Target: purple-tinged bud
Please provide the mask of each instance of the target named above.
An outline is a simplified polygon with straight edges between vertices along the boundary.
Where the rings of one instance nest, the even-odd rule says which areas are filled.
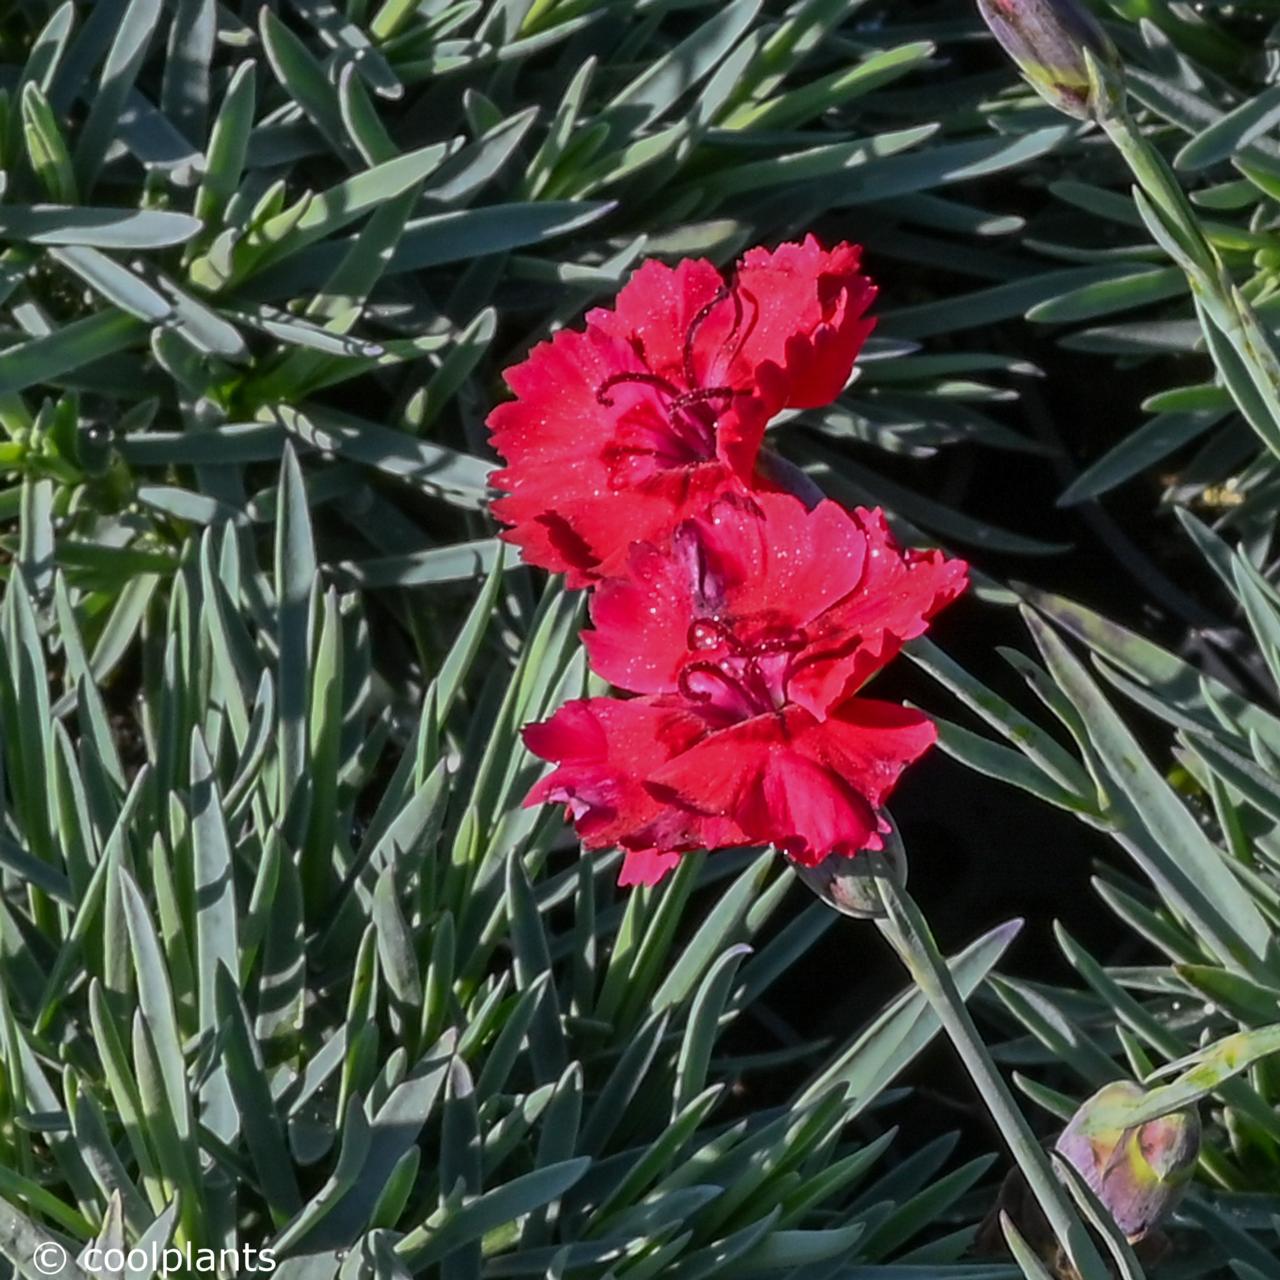
[[[1201,1134],[1198,1113],[1192,1106],[1133,1128],[1086,1133],[1091,1111],[1099,1107],[1143,1099],[1145,1091],[1134,1082],[1120,1081],[1106,1085],[1080,1106],[1055,1144],[1056,1149],[1078,1172],[1111,1213],[1118,1227],[1131,1242],[1140,1241],[1173,1211],[1191,1177],[1199,1155]]]
[[[1112,42],[1095,19],[1077,0],[977,0],[977,6],[986,25],[1031,85],[1052,106],[1077,119],[1095,119],[1098,109],[1085,56],[1086,49],[1098,63],[1119,70],[1119,59]]]

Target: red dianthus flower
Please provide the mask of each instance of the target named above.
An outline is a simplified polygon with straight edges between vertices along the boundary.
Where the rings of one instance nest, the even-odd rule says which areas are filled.
[[[524,733],[530,751],[559,765],[531,791],[527,803],[564,802],[586,848],[621,846],[627,851],[621,883],[654,883],[688,850],[770,842],[806,866],[880,845],[878,814],[904,767],[929,748],[937,734],[925,715],[895,705],[856,697],[855,692],[966,585],[966,565],[935,552],[899,552],[878,511],[849,511],[827,500],[810,511],[790,494],[727,494],[678,527],[661,547],[642,542],[631,550],[626,575],[600,583],[591,606],[592,629],[583,636],[595,671],[638,697],[578,699]]]
[[[652,260],[641,266],[617,297],[615,308],[590,311],[584,331],[562,330],[505,374],[516,399],[496,408],[488,419],[494,446],[508,464],[491,479],[505,494],[492,507],[526,561],[566,575],[570,586],[582,586],[615,572],[633,541],[662,539],[679,521],[703,508],[719,492],[757,487],[756,463],[767,422],[782,409],[821,406],[837,397],[874,322],[864,316],[876,290],[858,270],[860,249],[844,243],[826,252],[811,235],[804,242],[748,251],[727,280],[706,260],[685,260],[673,268]]]

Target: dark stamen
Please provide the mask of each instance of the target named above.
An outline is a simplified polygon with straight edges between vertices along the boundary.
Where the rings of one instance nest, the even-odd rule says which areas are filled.
[[[722,285],[707,303],[702,306],[692,319],[686,331],[683,350],[683,366],[687,383],[691,386],[696,385],[696,375],[693,364],[693,353],[694,343],[698,330],[719,304],[731,296],[730,286]]]
[[[758,301],[750,291],[738,285],[735,280],[733,295],[736,309],[735,322],[723,345],[719,354],[726,369],[730,367],[738,355],[759,321],[760,310]],[[751,303],[753,311],[750,323],[744,327],[742,323],[744,297]],[[729,351],[729,343],[736,335],[737,341]]]
[[[762,656],[776,653],[797,652],[801,650],[807,645],[808,641],[802,629],[788,635],[779,635],[763,638],[755,643],[752,647],[753,654]]]
[[[697,689],[692,686],[691,679],[694,675],[703,675],[717,681],[728,691],[742,698],[749,703],[753,701],[750,693],[742,681],[725,672],[713,663],[693,663],[683,668],[678,678],[678,686],[682,695],[692,701],[705,703],[712,700],[714,694],[704,689]]]
[[[625,372],[612,375],[597,387],[596,396],[598,403],[607,407],[612,406],[614,402],[606,393],[613,387],[625,383],[638,383],[652,386],[677,400],[681,394],[678,387],[665,378],[655,374],[643,372]]]
[[[789,665],[784,679],[788,682],[803,670],[822,663],[837,661],[851,654],[863,638],[860,634],[855,633],[837,645],[805,654]]]
[[[730,398],[750,395],[749,390],[726,387],[712,387],[710,388],[700,388],[677,395],[670,407],[673,411],[683,409],[716,398]]]

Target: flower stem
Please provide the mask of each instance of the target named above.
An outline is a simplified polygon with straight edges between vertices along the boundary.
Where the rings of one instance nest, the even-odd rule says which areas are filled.
[[[921,991],[929,1001],[999,1129],[1058,1240],[1082,1280],[1110,1280],[1111,1273],[1060,1182],[984,1044],[926,922],[915,902],[887,875],[877,877],[877,886],[885,913],[876,923]]]
[[[1280,361],[1270,337],[1249,301],[1235,284],[1200,223],[1194,209],[1167,161],[1140,129],[1129,111],[1123,78],[1084,51],[1093,87],[1091,94],[1097,122],[1132,172],[1141,195],[1135,192],[1137,207],[1153,236],[1185,273],[1210,350],[1224,383],[1245,418],[1273,453],[1280,457]],[[1232,369],[1232,352],[1239,365]]]

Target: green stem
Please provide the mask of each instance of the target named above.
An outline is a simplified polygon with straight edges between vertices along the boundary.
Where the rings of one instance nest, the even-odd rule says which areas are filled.
[[[885,914],[876,924],[931,1005],[978,1090],[1056,1236],[1083,1280],[1110,1280],[1111,1273],[1060,1182],[984,1044],[925,919],[913,900],[888,875],[876,879]]]
[[[1140,186],[1160,212],[1171,230],[1178,232],[1180,241],[1198,268],[1211,277],[1216,277],[1219,265],[1218,257],[1200,226],[1193,207],[1164,156],[1141,132],[1128,110],[1121,93],[1117,101],[1099,115],[1099,123],[1128,166]]]
[[[1227,341],[1241,363],[1248,385],[1240,386],[1218,360],[1225,384],[1243,414],[1272,452],[1280,456],[1280,360],[1261,321],[1230,275],[1199,222],[1194,209],[1166,159],[1141,131],[1128,109],[1127,93],[1121,76],[1085,51],[1096,120],[1125,162],[1153,208],[1159,228],[1151,231],[1185,272],[1193,296],[1202,312],[1200,318],[1213,351],[1213,326]]]

